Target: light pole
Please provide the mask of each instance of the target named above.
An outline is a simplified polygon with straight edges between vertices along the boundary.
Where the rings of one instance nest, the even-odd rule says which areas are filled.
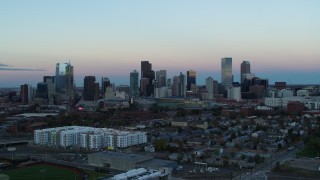
[[[39,171],[42,175],[42,180],[44,180],[44,173],[46,170],[47,169],[42,169]]]

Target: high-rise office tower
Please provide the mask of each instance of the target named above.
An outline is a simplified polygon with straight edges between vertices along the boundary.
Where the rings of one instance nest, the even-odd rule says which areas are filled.
[[[149,86],[149,79],[147,78],[141,78],[140,81],[140,95],[146,97],[147,95],[147,90]]]
[[[99,93],[100,87],[99,89],[99,84],[100,83],[96,82],[94,84],[94,98],[95,102],[97,100],[99,100]]]
[[[180,82],[180,96],[182,97],[186,97],[186,79],[185,75],[180,72],[179,78]]]
[[[48,84],[44,82],[40,82],[42,83],[38,83],[37,86],[37,92],[36,96],[39,98],[46,99],[47,101],[48,97]]]
[[[140,88],[140,92],[142,96],[152,96],[154,92],[154,87],[153,82],[155,78],[155,73],[152,69],[152,64],[147,61],[141,61],[141,75]],[[148,79],[148,83],[146,83],[147,80],[145,79]]]
[[[180,93],[179,87],[180,81],[179,76],[174,76],[172,80],[172,96],[176,97],[180,96],[179,91]]]
[[[130,93],[132,97],[138,97],[139,95],[139,73],[135,70],[131,72],[130,75]]]
[[[149,61],[141,61],[141,78],[145,78],[145,72],[152,71],[152,65],[153,64],[149,63]]]
[[[23,84],[25,85],[21,85],[20,94],[20,99],[21,103],[26,104],[27,104],[32,101],[33,95],[33,90],[31,86],[27,84]]]
[[[173,77],[172,88],[172,96],[179,97],[186,97],[186,82],[185,78],[186,79],[185,75],[180,72],[180,75],[179,76],[175,76]]]
[[[188,70],[190,71],[187,71],[187,90],[189,91],[191,90],[191,86],[192,84],[196,85],[196,71],[192,70]]]
[[[213,95],[215,98],[218,94],[219,90],[219,85],[218,81],[214,80],[213,81]]]
[[[227,89],[232,86],[233,81],[232,72],[232,58],[226,57],[225,58],[221,58],[221,82],[223,87],[224,85],[224,89]]]
[[[106,88],[111,86],[110,79],[107,77],[102,77],[101,82],[101,90],[103,97],[105,94]]]
[[[156,71],[156,87],[158,88],[165,87],[166,85],[166,80],[167,82],[166,75],[166,70],[159,70],[161,71]]]
[[[206,81],[206,89],[208,93],[208,98],[209,100],[213,100],[214,94],[213,79],[211,76],[207,78]]]
[[[47,84],[48,88],[48,99],[53,101],[54,96],[55,92],[55,76],[44,76],[43,78],[43,82]]]
[[[251,74],[250,67],[250,62],[248,61],[244,61],[241,63],[240,76],[240,83],[243,83],[243,79],[244,80],[246,75],[244,74]]]
[[[74,86],[74,82],[73,75],[74,77],[73,70],[73,66],[69,63],[57,63],[56,68],[55,86],[56,92],[61,94],[65,94],[68,99],[71,98],[73,98]]]
[[[83,99],[86,101],[93,101],[97,99],[96,90],[97,92],[96,88],[98,88],[95,83],[95,76],[85,76],[84,81],[84,86]]]

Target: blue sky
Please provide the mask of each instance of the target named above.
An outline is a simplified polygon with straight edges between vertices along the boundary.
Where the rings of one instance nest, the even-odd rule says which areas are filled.
[[[148,60],[152,63],[155,70],[166,69],[169,77],[191,69],[196,70],[198,75],[197,81],[202,85],[206,77],[211,76],[220,82],[220,58],[225,57],[233,57],[233,74],[238,82],[240,63],[244,60],[251,61],[252,71],[258,76],[269,79],[271,83],[275,81],[286,81],[290,83],[314,83],[319,84],[320,66],[320,10],[320,1],[314,0],[273,0],[267,1],[245,0],[240,1],[188,0],[156,0],[134,1],[130,0],[96,1],[57,0],[53,1],[33,0],[9,0],[0,2],[0,87],[17,86],[23,83],[35,84],[41,81],[43,75],[54,75],[56,62],[66,62],[70,60],[75,69],[75,76],[77,85],[82,86],[84,75],[95,75],[99,80],[101,76],[107,76],[117,84],[129,84],[129,72],[135,69],[140,70],[140,60]]]

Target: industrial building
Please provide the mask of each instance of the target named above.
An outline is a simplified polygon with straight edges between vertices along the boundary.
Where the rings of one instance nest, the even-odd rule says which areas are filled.
[[[155,159],[151,156],[136,154],[131,154],[119,152],[111,151],[102,151],[104,152],[100,152],[89,154],[88,157],[88,164],[93,166],[104,167],[109,167],[113,169],[119,170],[126,171],[137,168],[153,169],[157,170],[165,168],[172,169],[176,166],[176,162],[172,161],[166,160]]]
[[[143,168],[138,168],[140,169],[134,169],[127,171],[127,172],[116,175],[109,179],[112,180],[125,180],[130,179],[145,180],[149,179],[158,180],[165,180],[169,179],[169,173],[165,171],[152,170]]]

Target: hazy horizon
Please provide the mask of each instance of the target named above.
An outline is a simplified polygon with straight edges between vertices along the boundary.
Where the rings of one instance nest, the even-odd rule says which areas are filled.
[[[129,84],[129,73],[136,68],[140,73],[140,61],[147,60],[152,63],[154,71],[166,69],[169,79],[183,71],[184,75],[189,68],[197,71],[197,84],[204,84],[205,78],[211,76],[220,82],[220,59],[224,57],[233,57],[233,72],[235,81],[239,81],[240,63],[244,60],[250,61],[252,73],[261,78],[269,79],[270,85],[277,81],[285,81],[289,84],[320,84],[319,78],[320,74],[320,38],[318,34],[320,30],[320,13],[318,9],[320,2],[315,0],[301,1],[297,0],[269,1],[264,2],[251,0],[237,1],[211,1],[207,0],[199,1],[186,0],[140,1],[52,1],[46,2],[39,0],[21,1],[13,0],[0,2],[0,87],[18,87],[22,84],[27,83],[34,85],[42,80],[44,75],[54,76],[56,63],[70,62],[74,66],[76,85],[82,87],[84,75],[94,75],[99,83],[102,76],[108,76],[115,85],[124,84]]]

